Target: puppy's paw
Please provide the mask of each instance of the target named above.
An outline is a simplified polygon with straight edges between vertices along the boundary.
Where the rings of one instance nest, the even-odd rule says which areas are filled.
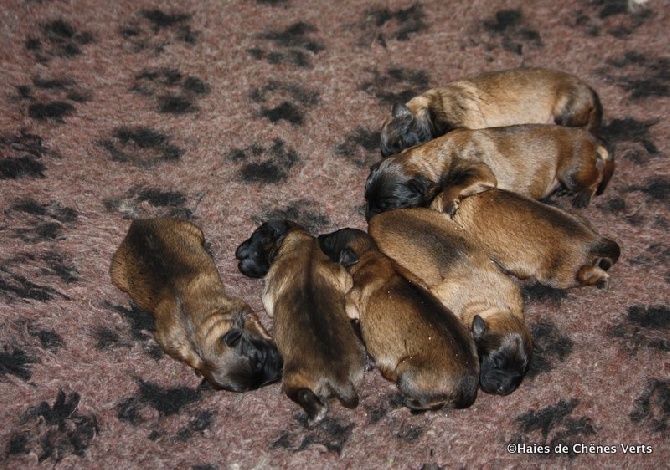
[[[591,193],[588,191],[584,191],[579,193],[572,199],[572,203],[573,207],[578,208],[585,208],[589,205],[591,198]]]
[[[580,268],[576,277],[579,285],[586,286],[596,286],[598,289],[607,290],[609,286],[609,276],[603,269],[598,266],[593,266],[585,265]]]
[[[454,199],[445,203],[443,208],[443,212],[451,218],[455,215],[458,209],[459,205],[459,201],[458,199]]]
[[[311,428],[319,424],[325,417],[328,410],[328,406],[327,402],[323,402],[313,391],[307,388],[302,388],[288,394],[289,397],[301,406],[307,415],[307,427]]]

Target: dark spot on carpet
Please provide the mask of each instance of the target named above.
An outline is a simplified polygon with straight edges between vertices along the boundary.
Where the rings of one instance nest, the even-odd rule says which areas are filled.
[[[176,434],[177,441],[187,441],[197,434],[201,434],[208,429],[211,428],[214,415],[213,411],[208,411],[199,411],[187,425],[179,429]]]
[[[158,112],[177,114],[191,113],[199,110],[198,100],[211,91],[210,85],[198,77],[190,76],[184,76],[179,70],[168,68],[160,68],[158,69],[145,69],[136,75],[130,90],[155,101]]]
[[[645,308],[643,305],[635,305],[628,308],[628,320],[633,323],[641,327],[652,329],[670,329],[670,308],[665,305],[653,305]]]
[[[72,104],[64,101],[53,101],[55,102],[41,103],[34,103],[29,106],[28,111],[29,117],[40,120],[53,120],[62,121],[62,118],[72,115],[76,109]]]
[[[201,391],[197,388],[193,389],[185,387],[165,388],[159,385],[139,379],[139,392],[138,397],[140,402],[147,404],[159,412],[162,417],[181,412],[183,408],[201,399]]]
[[[561,333],[553,322],[543,322],[532,325],[530,329],[533,340],[533,355],[530,369],[527,375],[529,378],[534,377],[541,373],[548,372],[552,370],[556,361],[563,362],[572,351],[574,344],[570,337]]]
[[[139,12],[140,16],[150,21],[157,32],[162,28],[174,26],[175,24],[182,23],[190,19],[192,16],[185,14],[169,14],[157,9],[146,9]]]
[[[530,47],[536,49],[542,46],[540,34],[535,30],[530,28],[524,24],[525,18],[522,11],[518,9],[507,9],[496,12],[494,19],[483,21],[482,25],[485,31],[488,31],[492,38],[486,42],[489,49],[494,49],[499,45],[505,49],[518,55],[522,55],[525,47]]]
[[[45,165],[31,157],[20,157],[18,158],[3,158],[0,162],[0,179],[38,178],[44,178],[45,176],[44,172],[46,169]]]
[[[327,417],[314,429],[309,431],[300,444],[295,450],[297,452],[303,451],[313,445],[321,446],[330,452],[340,454],[353,430],[354,424],[346,424],[336,419]]]
[[[669,327],[670,310],[667,305],[658,304],[649,306],[639,305],[629,306],[626,319],[608,328],[607,336],[620,340],[620,344],[633,356],[641,349],[650,349],[665,352],[670,351],[670,341],[666,333]]]
[[[633,100],[651,98],[666,97],[670,96],[670,59],[662,56],[654,56],[634,51],[627,51],[623,55],[608,59],[605,66],[599,72],[629,93],[629,97]]]
[[[155,320],[152,314],[140,308],[133,302],[131,302],[130,308],[110,304],[106,301],[102,303],[104,307],[119,314],[127,323],[129,325],[132,336],[137,341],[145,341],[151,338],[146,332],[152,333],[156,331]]]
[[[4,380],[6,375],[12,375],[26,382],[32,377],[31,364],[37,363],[37,360],[21,349],[13,349],[10,351],[6,345],[4,350],[0,351],[0,377]]]
[[[238,170],[238,174],[243,181],[249,183],[278,183],[287,179],[291,169],[301,161],[298,154],[281,139],[275,138],[270,147],[265,147],[259,144],[255,144],[243,149],[234,149],[229,152],[228,159],[234,162],[244,162],[244,165]]]
[[[360,86],[360,89],[377,98],[383,106],[388,107],[388,113],[390,114],[392,105],[396,103],[405,103],[414,97],[426,91],[428,87],[429,81],[428,77],[425,71],[410,70],[403,68],[389,68],[384,74],[376,70],[371,70],[372,76],[371,80],[363,81]]]
[[[286,219],[291,220],[301,225],[313,234],[316,235],[332,224],[327,215],[322,212],[319,206],[316,202],[305,199],[299,199],[282,208],[274,208],[261,216],[253,218],[255,224],[260,224],[264,221],[272,219]]]
[[[165,134],[154,129],[143,126],[135,127],[120,127],[113,129],[113,138],[100,140],[99,145],[109,152],[112,160],[123,163],[128,162],[143,167],[151,167],[158,163],[178,161],[184,153],[182,149],[170,143],[170,138]]]
[[[423,5],[416,3],[406,8],[394,10],[387,7],[373,7],[364,11],[364,18],[360,25],[359,29],[362,33],[359,43],[360,46],[369,45],[372,39],[385,47],[388,40],[409,41],[412,35],[423,32],[428,29]]]
[[[634,400],[634,409],[629,413],[629,417],[632,422],[639,426],[644,426],[651,430],[651,432],[665,434],[668,430],[668,420],[670,416],[670,381],[666,379],[649,378],[640,396]]]
[[[380,131],[374,131],[359,126],[353,131],[351,131],[345,136],[344,141],[336,146],[335,151],[336,155],[341,156],[352,162],[357,166],[361,168],[366,168],[376,161],[378,156],[381,137]]]
[[[410,424],[406,425],[402,425],[399,430],[393,431],[393,436],[400,440],[409,441],[414,441],[420,438],[423,433],[423,429],[419,426]]]
[[[26,428],[16,442],[22,454],[29,450],[38,454],[38,462],[49,460],[56,464],[68,456],[74,455],[83,459],[86,455],[86,451],[100,430],[96,416],[92,414],[84,414],[79,410],[80,396],[77,392],[66,393],[60,390],[53,404],[43,402],[26,410],[21,419],[24,428]]]
[[[544,302],[549,301],[560,304],[563,299],[569,294],[563,289],[553,288],[549,286],[544,286],[536,283],[534,284],[524,285],[522,291],[525,302]]]
[[[53,331],[39,330],[30,330],[29,334],[39,339],[42,348],[49,350],[53,350],[64,347],[64,343],[62,337]]]
[[[276,30],[261,34],[260,38],[271,41],[284,48],[300,48],[315,53],[325,50],[325,46],[320,42],[307,38],[308,35],[317,31],[314,26],[304,22],[298,22],[289,26],[283,30]]]
[[[659,152],[657,147],[650,137],[650,128],[658,123],[659,119],[652,119],[645,121],[640,121],[629,117],[618,119],[613,119],[599,130],[599,134],[607,141],[611,144],[625,143],[636,143],[641,144],[649,154],[658,154]]]
[[[522,414],[517,416],[514,420],[519,424],[520,430],[524,433],[529,433],[539,430],[544,438],[548,436],[550,432],[564,421],[566,417],[570,415],[580,402],[576,399],[572,399],[568,401],[561,400],[555,405],[545,407],[538,410],[531,410]]]

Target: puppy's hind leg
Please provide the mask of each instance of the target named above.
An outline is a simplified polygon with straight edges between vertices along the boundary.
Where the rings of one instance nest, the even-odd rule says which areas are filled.
[[[577,208],[584,208],[588,206],[592,198],[597,192],[599,185],[602,181],[603,167],[603,161],[598,157],[594,148],[588,145],[587,148],[580,148],[576,150],[570,162],[565,162],[559,170],[557,177],[575,196],[572,201],[572,205]]]
[[[458,164],[439,184],[443,190],[435,199],[430,207],[434,210],[453,216],[458,208],[459,201],[464,198],[497,187],[497,180],[490,167],[484,163],[479,162],[467,161]]]
[[[606,290],[609,285],[609,276],[603,269],[598,266],[583,265],[577,272],[576,278],[580,286],[595,286],[600,289]]]
[[[311,428],[320,423],[325,417],[328,410],[328,406],[327,402],[322,402],[320,398],[311,390],[308,388],[298,388],[300,389],[287,390],[286,393],[289,398],[301,406],[308,416],[307,425]]]

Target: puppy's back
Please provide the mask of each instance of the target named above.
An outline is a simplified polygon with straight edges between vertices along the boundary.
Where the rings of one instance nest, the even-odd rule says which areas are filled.
[[[572,287],[583,283],[576,273],[583,266],[607,269],[617,261],[620,253],[617,243],[600,235],[582,220],[562,210],[505,190],[494,189],[462,199],[453,219],[462,228],[486,247],[490,257],[506,270],[522,278],[536,277],[539,282],[560,288]],[[607,281],[607,275],[602,271],[592,282]]]
[[[110,272],[113,283],[124,292],[133,292],[133,297],[140,307],[146,310],[153,311],[163,292],[184,277],[205,271],[218,277],[214,263],[203,247],[205,240],[201,229],[187,221],[175,219],[137,219],[132,222],[125,238],[113,256]]]
[[[491,118],[486,120],[484,127],[507,126],[524,122],[555,123],[565,126],[586,127],[591,130],[597,129],[601,124],[603,111],[598,95],[589,85],[574,75],[557,70],[537,68],[519,68],[502,71],[487,72],[463,81],[472,84],[482,95],[480,103],[484,115]]]
[[[415,209],[400,209],[376,215],[370,221],[369,230],[381,250],[423,281],[435,295],[467,324],[471,324],[471,317],[488,309],[499,309],[523,317],[522,308],[523,303],[519,289],[515,282],[499,270],[490,260],[484,246],[461,229],[445,215],[432,210],[419,208]]]
[[[304,232],[291,231],[285,238],[267,277],[267,296],[273,298],[274,330],[275,339],[284,359],[284,372],[283,387],[287,396],[301,405],[309,415],[312,422],[318,421],[325,414],[328,399],[336,397],[344,407],[357,407],[359,398],[354,385],[362,379],[365,362],[365,351],[344,311],[344,296],[350,284],[346,280],[348,275],[342,266],[331,261],[319,248],[314,238]]]
[[[473,341],[467,329],[450,310],[445,307],[432,295],[417,284],[408,280],[402,273],[409,274],[379,250],[375,249],[368,257],[377,258],[353,278],[359,282],[368,283],[365,304],[361,313],[361,328],[365,342],[379,369],[386,378],[397,382],[399,388],[407,398],[407,406],[417,409],[427,409],[445,405],[459,408],[470,406],[476,398],[478,378],[478,365]],[[376,273],[386,273],[383,280]],[[366,290],[366,285],[359,284],[360,289]]]

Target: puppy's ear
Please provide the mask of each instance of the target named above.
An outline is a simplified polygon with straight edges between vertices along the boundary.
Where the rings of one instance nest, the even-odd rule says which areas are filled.
[[[439,187],[424,176],[419,176],[410,179],[407,183],[407,187],[410,192],[415,195],[417,200],[422,200],[425,204],[430,203],[436,194]]]
[[[472,331],[474,339],[477,340],[481,339],[488,331],[488,326],[483,318],[479,315],[475,315],[473,319],[472,327]]]
[[[339,258],[339,263],[344,266],[347,267],[358,263],[359,259],[353,250],[349,248],[345,248],[340,251]]]
[[[283,238],[290,229],[291,227],[291,221],[284,219],[272,219],[267,222],[267,226],[272,232],[273,238],[277,240],[283,239]]]
[[[231,347],[235,347],[239,342],[243,334],[242,330],[235,328],[233,328],[227,332],[223,335],[221,339],[223,343],[227,346]]]
[[[408,116],[412,116],[413,114],[412,112],[405,104],[401,103],[395,103],[392,108],[392,116],[395,118]]]

